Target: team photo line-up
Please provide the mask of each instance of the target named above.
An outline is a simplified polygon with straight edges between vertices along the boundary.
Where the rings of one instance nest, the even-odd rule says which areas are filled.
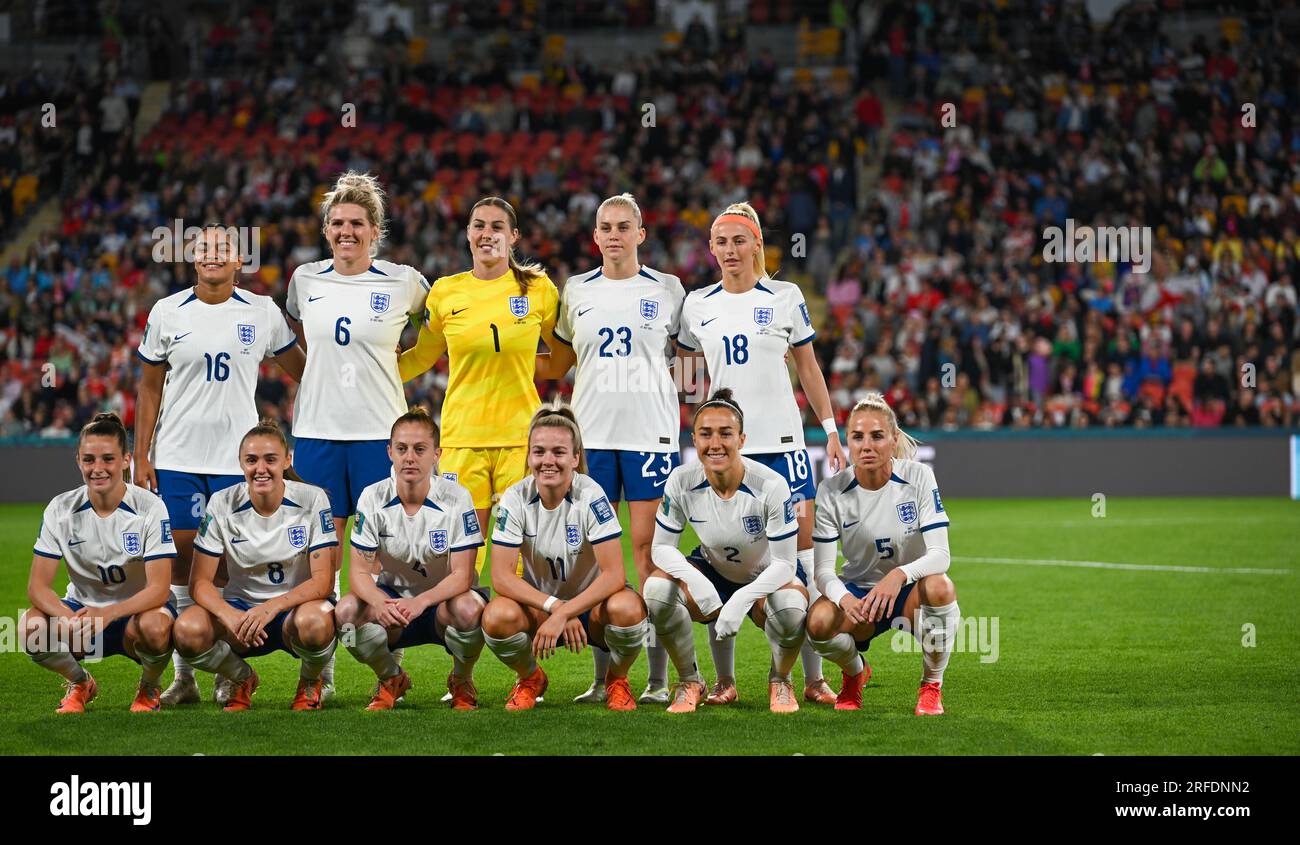
[[[730,206],[713,221],[709,243],[721,280],[686,294],[678,277],[640,265],[636,251],[647,235],[632,195],[610,196],[597,209],[593,236],[602,266],[567,279],[562,294],[540,266],[517,260],[518,220],[509,202],[489,196],[472,207],[466,231],[473,267],[429,284],[416,269],[378,259],[386,228],[384,193],[372,175],[348,172],[321,202],[322,231],[332,258],[298,266],[288,285],[286,307],[236,286],[242,258],[229,229],[211,224],[194,244],[195,285],[156,302],[144,330],[133,449],[119,417],[100,413],[80,431],[75,458],[85,484],[50,501],[37,533],[21,630],[31,660],[64,678],[66,692],[56,712],[83,713],[98,690],[82,659],[125,655],[143,670],[131,711],[150,712],[201,700],[195,669],[214,675],[213,697],[228,711],[248,710],[260,680],[250,660],[281,649],[301,661],[293,710],[317,710],[334,694],[335,649],[341,645],[377,676],[369,710],[391,710],[413,686],[402,665],[405,648],[437,644],[452,657],[443,700],[459,711],[480,706],[473,669],[485,646],[518,677],[503,707],[526,711],[543,699],[549,680],[537,660],[593,645],[593,684],[574,700],[622,711],[656,703],[677,714],[737,702],[734,643],[746,616],[762,631],[770,648],[769,701],[773,713],[799,710],[791,672],[802,661],[805,702],[857,711],[872,670],[861,657],[874,637],[896,626],[912,631],[924,646],[916,715],[942,715],[942,679],[961,617],[949,569],[948,520],[931,467],[914,460],[916,446],[882,396],[872,393],[852,407],[842,447],[825,381],[812,351],[813,323],[799,286],[768,275],[759,215],[745,202]],[[696,463],[681,465],[675,361],[702,357],[713,391],[691,420]],[[254,398],[260,365],[268,358],[299,384],[292,421],[293,452],[277,421],[259,419]],[[832,474],[814,487],[787,359],[826,431]],[[408,407],[402,386],[447,355],[449,372],[439,425],[423,407]],[[561,379],[575,367],[572,405],[542,405],[535,379]],[[707,624],[716,682],[707,687],[695,654],[694,624]],[[627,584],[618,509],[626,501],[636,585]],[[634,696],[627,674],[644,648],[650,669],[644,692]],[[352,517],[347,593],[340,590],[341,543]],[[400,334],[411,319],[420,323],[417,344],[402,351]],[[639,384],[614,377],[633,361],[650,376]],[[842,670],[838,694],[823,677],[823,660]],[[62,598],[52,588],[62,560],[69,583]],[[687,552],[680,543],[688,524],[700,542]],[[165,691],[160,682],[169,662],[175,675]],[[493,591],[478,585],[487,564]]]

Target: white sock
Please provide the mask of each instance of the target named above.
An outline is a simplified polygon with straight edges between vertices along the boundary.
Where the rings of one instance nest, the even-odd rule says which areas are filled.
[[[720,681],[726,680],[734,684],[735,680],[735,643],[737,638],[735,636],[720,640],[716,636],[715,622],[708,622],[709,643],[717,678]]]
[[[657,638],[673,662],[680,682],[692,681],[704,684],[696,660],[692,623],[679,588],[675,583],[663,578],[649,578],[644,586],[644,597]]]
[[[653,626],[647,626],[651,637],[655,640],[655,644],[647,646],[646,651],[649,670],[647,686],[652,689],[660,689],[667,686],[667,670],[669,658],[667,650],[662,646],[657,644]]]
[[[171,585],[171,597],[173,605],[176,609],[178,617],[187,608],[195,604],[191,596],[188,585]],[[194,669],[181,654],[177,649],[172,651],[172,660],[177,680],[194,678]]]
[[[942,683],[944,672],[949,661],[956,632],[960,622],[960,613],[957,601],[936,608],[921,604],[921,641],[924,646],[938,646],[934,651],[927,650],[923,652],[924,669],[922,683]]]
[[[822,658],[806,640],[800,652],[805,686],[823,678]],[[814,555],[813,549],[797,551],[797,562],[802,568],[809,582],[806,586],[809,592],[808,606],[811,607],[821,595],[816,586],[813,577]]]
[[[356,628],[354,636],[354,644],[346,646],[348,652],[360,662],[370,667],[381,680],[395,676],[401,671],[388,644],[388,632],[383,626],[375,622],[368,622]]]
[[[772,653],[772,664],[769,680],[782,680],[787,682],[805,639],[805,624],[807,609],[807,599],[799,592],[793,589],[779,589],[767,597],[765,608],[766,621],[764,628]]]
[[[142,669],[141,682],[150,686],[157,686],[164,671],[169,662],[169,658],[172,652],[157,655],[148,653],[136,646],[136,657],[140,662]]]
[[[535,672],[538,667],[532,653],[531,644],[531,639],[526,632],[521,631],[510,637],[502,639],[497,639],[485,634],[484,639],[487,646],[506,666],[514,671],[521,679],[529,676]]]
[[[332,677],[327,682],[323,673],[327,666],[332,663],[337,648],[337,639],[331,639],[328,644],[321,649],[315,651],[309,650],[297,643],[290,643],[292,650],[300,659],[300,678],[309,681],[320,679],[324,683],[332,683]]]
[[[606,625],[604,635],[608,649],[609,676],[617,678],[625,678],[630,668],[635,661],[643,646],[648,625],[646,619],[630,626],[618,626]]]
[[[481,653],[484,643],[484,637],[481,627],[476,627],[467,632],[448,625],[444,632],[444,640],[453,658],[453,674],[462,679],[471,679],[473,672],[473,668]]]
[[[610,665],[610,652],[594,645],[592,646],[594,669],[594,683],[598,686],[603,685]]]
[[[851,634],[847,633],[839,633],[829,640],[823,641],[809,639],[808,644],[816,650],[821,657],[831,661],[842,668],[848,675],[856,675],[864,671],[864,664]]]
[[[209,650],[190,659],[191,665],[198,669],[215,674],[219,674],[236,682],[240,682],[248,678],[252,671],[251,666],[240,656],[233,651],[227,642],[219,640]]]
[[[83,683],[88,675],[77,659],[69,651],[54,651],[52,652],[38,652],[31,654],[31,659],[37,664],[58,674],[73,683]]]

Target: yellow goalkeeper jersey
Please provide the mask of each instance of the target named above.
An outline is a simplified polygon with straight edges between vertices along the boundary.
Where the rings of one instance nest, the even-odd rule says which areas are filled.
[[[441,414],[441,446],[448,448],[481,448],[526,446],[529,423],[541,401],[534,382],[539,338],[554,346],[553,331],[558,315],[559,291],[547,275],[534,279],[523,296],[513,272],[508,272],[489,282],[477,278],[469,271],[436,279],[427,296],[425,318],[416,346],[400,355],[399,370],[404,382],[428,370],[447,351],[449,362],[449,380]]]

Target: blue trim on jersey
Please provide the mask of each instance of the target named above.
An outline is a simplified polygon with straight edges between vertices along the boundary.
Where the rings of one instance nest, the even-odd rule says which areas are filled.
[[[590,276],[582,280],[582,284],[597,279],[603,275],[603,268],[600,270],[598,270]]]
[[[309,547],[308,551],[309,553],[324,548],[338,546],[339,544],[337,540],[333,540],[325,542],[319,543],[313,546]]]
[[[692,488],[692,492],[701,490],[706,489],[710,486],[707,480],[705,480],[698,485]]]
[[[243,511],[248,510],[252,508],[252,503],[250,499],[240,506],[233,511],[233,513],[239,513]]]
[[[813,334],[806,338],[802,340],[795,343],[791,344],[792,347],[797,347],[802,346],[815,340],[816,338],[816,333],[814,332]]]
[[[738,488],[738,492],[743,492],[748,494],[757,499],[757,497],[747,486],[742,483]]]
[[[358,542],[354,538],[351,542],[352,548],[367,552],[376,552],[379,546],[370,547]]]
[[[479,548],[486,544],[482,541],[474,543],[450,548],[448,552],[456,552]]]
[[[621,538],[623,532],[619,531],[618,533],[595,540],[589,541],[592,546],[598,545],[607,541]]]
[[[377,267],[372,263],[368,269],[369,271],[382,276],[386,276],[389,275],[377,269]]]
[[[842,538],[838,534],[833,537],[827,538],[819,537],[815,535],[812,538],[814,542],[837,542]]]
[[[799,532],[797,528],[796,529],[788,533],[775,537],[768,537],[769,542],[775,542],[783,540],[795,535]]]
[[[638,275],[643,276],[656,282],[660,282],[660,280],[648,273],[644,267],[641,267],[638,271]]]
[[[713,290],[706,294],[701,298],[706,298],[710,297],[719,292],[723,290],[723,286],[720,282]]]
[[[535,493],[533,497],[529,502],[530,505],[541,502],[540,493]],[[566,492],[564,498],[566,502],[573,503],[573,500],[571,495],[572,489]]]
[[[156,555],[148,556],[141,559],[145,562],[162,559],[174,558],[177,555],[171,554],[158,554]]]
[[[674,337],[677,343],[680,348],[690,352],[694,352],[698,350],[682,342]]]
[[[774,295],[772,291],[761,284],[761,282],[756,282],[755,288],[764,292]]]
[[[74,512],[75,513],[93,508],[91,503],[88,499],[87,501],[77,508]]]
[[[930,530],[940,528],[947,527],[951,524],[946,521],[941,523],[936,523],[923,527],[919,530],[923,533]]]
[[[440,512],[444,510],[438,506],[426,497],[421,504],[421,507],[428,507]],[[399,496],[394,496],[388,503],[383,506],[385,509],[396,505],[400,505],[401,501]]]
[[[137,349],[136,352],[136,356],[145,363],[156,366],[165,363],[165,360],[153,360],[144,355]]]
[[[286,506],[298,508],[301,508],[301,506],[286,497],[282,499],[281,507]],[[250,506],[251,504],[251,498],[250,500]]]
[[[237,289],[232,291],[232,297],[236,300],[244,304],[251,304],[246,300],[240,296]]]
[[[123,510],[135,516],[137,512],[127,505],[125,501],[119,502],[118,509]]]
[[[553,337],[557,340],[569,347],[572,348],[573,344],[572,344],[571,340],[567,339],[562,336],[557,332],[553,332]]]
[[[212,551],[204,547],[196,541],[191,545],[195,549],[213,557],[220,557],[223,552],[216,551]]]
[[[494,538],[492,542],[494,546],[499,546],[511,548],[520,548],[523,543],[511,543],[506,541],[498,540]]]
[[[671,533],[680,534],[684,531],[684,528],[680,528],[676,529],[670,527],[666,525],[662,522],[656,517],[655,521],[658,526]]]
[[[278,356],[286,352],[294,347],[298,342],[296,338],[282,348],[277,350],[273,353],[274,356]]]
[[[334,266],[331,262],[331,264],[321,272],[321,275],[329,273],[334,271]]]
[[[62,554],[53,554],[43,551],[38,548],[33,548],[33,553],[37,556],[58,561],[62,559]]]
[[[855,475],[851,479],[849,485],[844,488],[841,492],[846,493],[858,486],[858,482]]]
[[[890,481],[895,481],[904,485],[908,485],[907,481],[903,479],[895,473],[891,472]]]
[[[192,292],[190,294],[178,307],[182,307],[187,304],[198,299],[196,293]]]

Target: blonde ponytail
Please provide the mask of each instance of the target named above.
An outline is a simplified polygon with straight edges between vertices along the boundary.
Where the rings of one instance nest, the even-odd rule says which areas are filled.
[[[849,419],[861,412],[872,412],[877,413],[885,417],[897,440],[893,458],[910,460],[914,458],[919,444],[917,440],[899,428],[895,413],[880,392],[871,392],[854,405],[849,415]]]

